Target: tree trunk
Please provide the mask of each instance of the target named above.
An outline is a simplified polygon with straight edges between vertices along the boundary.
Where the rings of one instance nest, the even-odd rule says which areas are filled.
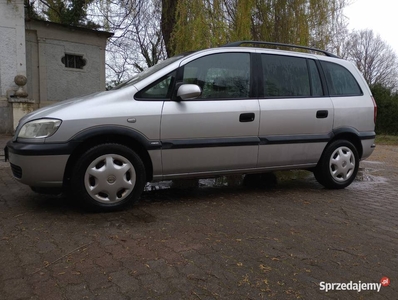
[[[162,7],[161,24],[161,28],[165,44],[168,57],[170,57],[174,55],[174,48],[171,42],[171,37],[174,27],[176,23],[176,14],[177,6],[179,1],[177,0],[162,0]]]

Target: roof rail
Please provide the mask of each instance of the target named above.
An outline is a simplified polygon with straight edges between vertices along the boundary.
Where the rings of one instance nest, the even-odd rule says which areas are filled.
[[[324,55],[329,57],[340,58],[340,57],[333,54],[324,50],[319,50],[321,49],[314,48],[298,45],[279,43],[273,42],[253,41],[236,41],[238,42],[234,42],[226,44],[220,47],[238,47],[242,45],[243,44],[258,44],[263,45],[280,46],[294,48],[310,50],[311,51],[323,53]]]

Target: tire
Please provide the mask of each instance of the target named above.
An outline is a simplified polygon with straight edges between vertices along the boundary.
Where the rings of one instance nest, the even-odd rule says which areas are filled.
[[[342,189],[350,185],[356,177],[359,166],[359,157],[358,152],[354,145],[350,142],[345,140],[337,140],[328,145],[323,154],[314,171],[314,176],[319,183],[329,189]]]
[[[100,211],[112,211],[119,210],[137,201],[143,190],[146,183],[145,167],[140,157],[133,151],[124,145],[116,144],[102,144],[92,148],[85,152],[77,162],[74,168],[71,180],[71,186],[74,196],[79,203],[82,203],[91,210]]]

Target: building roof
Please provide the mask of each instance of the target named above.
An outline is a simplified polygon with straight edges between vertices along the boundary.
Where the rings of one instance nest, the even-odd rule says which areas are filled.
[[[63,24],[52,22],[41,20],[34,19],[30,18],[26,18],[25,20],[25,24],[30,24],[28,23],[36,24],[40,24],[47,27],[51,27],[60,29],[63,28],[64,30],[68,30],[72,32],[83,32],[91,34],[96,34],[97,36],[101,36],[105,38],[109,38],[113,36],[115,34],[110,32],[92,29],[84,27],[75,26]]]

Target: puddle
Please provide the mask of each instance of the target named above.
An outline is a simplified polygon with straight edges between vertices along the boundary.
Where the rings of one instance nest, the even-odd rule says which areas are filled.
[[[199,182],[199,187],[203,188],[210,187],[235,187],[240,186],[243,184],[244,178],[246,176],[240,175],[234,175],[232,176],[223,176],[215,178],[205,179],[200,179]]]
[[[312,172],[303,170],[292,170],[290,171],[279,171],[267,173],[242,175],[238,175],[222,176],[214,178],[200,179],[182,179],[147,183],[145,190],[146,192],[169,189],[200,189],[213,188],[236,187],[272,188],[277,186],[277,184],[282,182],[305,181],[315,181]],[[360,168],[353,184],[359,187],[365,187],[364,183],[374,184],[375,183],[386,183],[388,182],[387,178],[373,174],[379,172],[379,169],[371,168]],[[377,162],[374,162],[375,165],[381,163]]]
[[[370,161],[366,160],[365,162],[364,160],[364,163],[375,164],[384,164],[384,162],[376,161]]]
[[[266,188],[275,187],[279,181],[280,182],[301,179],[305,179],[312,176],[312,173],[308,171],[296,170],[291,171],[280,171],[276,172],[255,174],[222,176],[214,178],[200,179],[181,179],[165,181],[147,183],[144,190],[148,192],[152,191],[170,189],[177,189],[198,188],[202,189],[209,188],[238,187],[257,187]]]
[[[381,170],[370,168],[359,168],[355,181],[359,182],[378,183],[385,183],[388,181],[386,177],[372,175],[372,173],[374,173],[379,171]]]
[[[277,178],[278,182],[281,181],[288,181],[293,180],[306,179],[310,177],[313,177],[313,173],[309,171],[303,170],[292,170],[288,171],[276,171],[275,174]]]
[[[235,176],[221,176],[216,178],[198,179],[179,179],[167,181],[164,181],[147,183],[144,190],[147,191],[152,191],[168,189],[172,188],[175,189],[201,188],[215,188],[237,186],[241,186],[244,180],[244,176],[240,175],[239,176],[233,175]]]
[[[144,186],[144,191],[151,191],[167,189],[171,188],[173,181],[162,181],[158,182],[151,182],[147,183],[145,187]]]

